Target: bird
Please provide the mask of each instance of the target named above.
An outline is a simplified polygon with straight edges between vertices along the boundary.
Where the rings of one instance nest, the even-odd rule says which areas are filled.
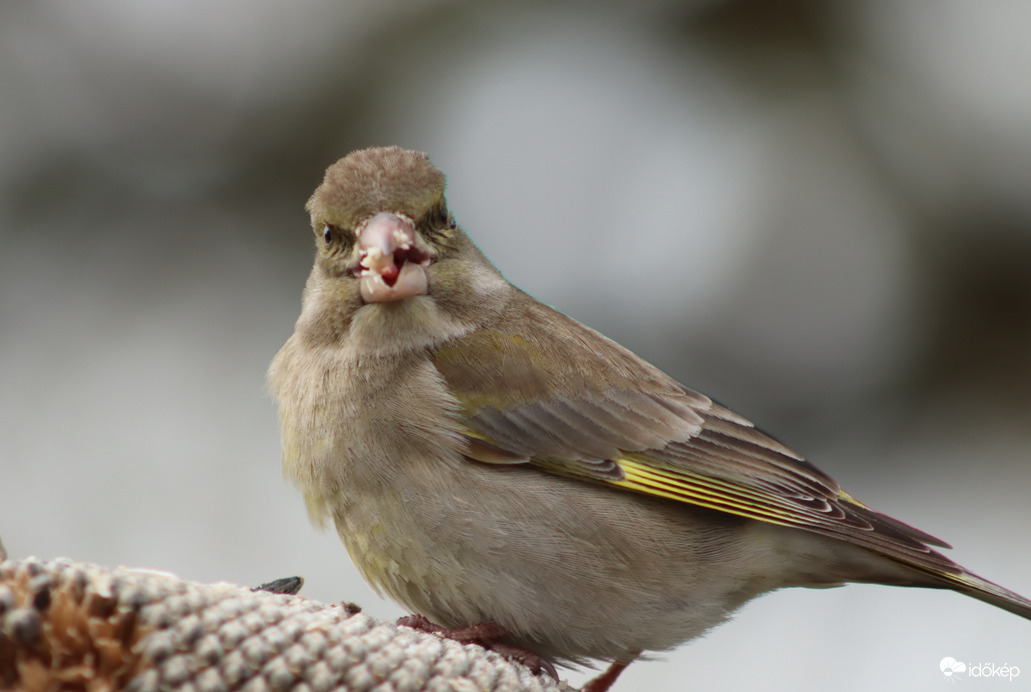
[[[712,629],[754,597],[783,587],[828,587],[852,582],[951,589],[1031,620],[1031,601],[969,571],[939,552],[949,544],[865,505],[806,459],[728,408],[679,382],[622,346],[527,294],[506,280],[457,223],[445,198],[445,177],[425,154],[392,146],[355,150],[329,167],[307,205],[317,250],[294,331],[269,366],[268,388],[278,403],[284,473],[300,489],[314,524],[332,524],[365,580],[417,616],[410,621],[451,633],[484,632],[484,640],[538,657],[544,666],[609,665],[583,689],[598,692],[611,688],[622,670],[640,656],[671,649]]]

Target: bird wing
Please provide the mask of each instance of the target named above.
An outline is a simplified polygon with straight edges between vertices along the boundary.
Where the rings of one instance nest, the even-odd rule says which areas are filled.
[[[832,478],[742,417],[679,383],[612,341],[548,307],[538,304],[523,309],[523,315],[444,344],[431,354],[435,365],[463,410],[462,431],[468,444],[466,457],[486,463],[529,464],[550,472],[774,524],[795,527],[857,544],[937,575],[962,572],[957,565],[927,546],[950,547],[943,541],[869,508],[844,491]]]

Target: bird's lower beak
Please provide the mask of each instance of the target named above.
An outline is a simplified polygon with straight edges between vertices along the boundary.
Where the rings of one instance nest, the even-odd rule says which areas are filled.
[[[358,244],[361,270],[360,275],[362,299],[367,303],[391,302],[418,295],[424,295],[429,291],[426,270],[432,260],[432,252],[416,231],[412,220],[395,214],[382,212],[372,217],[359,229]]]

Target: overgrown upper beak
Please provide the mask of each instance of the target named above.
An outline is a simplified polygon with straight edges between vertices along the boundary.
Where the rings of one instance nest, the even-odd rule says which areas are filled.
[[[428,293],[428,284],[426,269],[432,262],[434,253],[416,231],[413,222],[406,217],[387,212],[381,212],[370,218],[358,229],[358,244],[360,265],[361,295],[365,303],[390,302]]]

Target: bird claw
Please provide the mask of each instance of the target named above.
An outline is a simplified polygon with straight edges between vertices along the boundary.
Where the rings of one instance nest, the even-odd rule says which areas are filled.
[[[554,665],[531,650],[506,643],[500,640],[510,634],[505,628],[497,623],[489,621],[465,627],[450,629],[435,624],[422,615],[415,614],[398,618],[396,624],[466,644],[475,644],[500,655],[509,660],[526,667],[536,674],[545,673],[558,682],[558,675]]]

